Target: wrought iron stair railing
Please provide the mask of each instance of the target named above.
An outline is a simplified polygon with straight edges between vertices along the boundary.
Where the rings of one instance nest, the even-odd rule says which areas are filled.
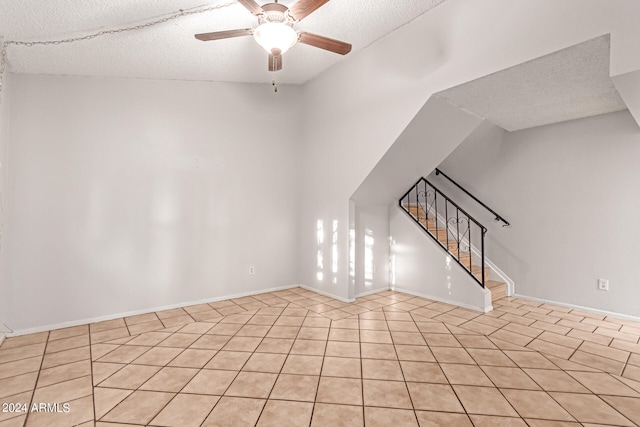
[[[412,188],[403,195],[399,202],[400,207],[433,239],[484,288],[485,280],[488,276],[485,265],[484,242],[487,229],[443,193],[424,178],[420,178]],[[473,260],[472,246],[479,249],[480,266],[474,265]]]

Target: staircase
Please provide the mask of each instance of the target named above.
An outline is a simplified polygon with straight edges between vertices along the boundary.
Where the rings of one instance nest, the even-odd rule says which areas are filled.
[[[491,280],[491,269],[485,266],[484,259],[484,236],[487,229],[475,220],[444,194],[422,177],[400,200],[400,207],[416,222],[463,268],[483,287],[490,290],[492,302],[507,296],[508,284],[497,280]],[[480,247],[480,257],[473,253],[471,249],[471,245]]]

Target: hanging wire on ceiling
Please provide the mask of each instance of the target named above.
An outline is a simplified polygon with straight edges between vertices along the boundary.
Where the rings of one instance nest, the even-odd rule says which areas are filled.
[[[202,8],[202,7],[186,10],[181,9],[178,11],[161,18],[151,21],[133,26],[104,30],[82,36],[55,40],[27,41],[22,41],[8,40],[3,42],[0,53],[0,103],[2,103],[4,76],[7,59],[7,50],[9,46],[23,46],[28,47],[66,44],[71,43],[90,40],[98,37],[133,31],[137,31],[178,19],[182,17],[204,13],[228,7],[237,3],[235,0],[220,4]]]

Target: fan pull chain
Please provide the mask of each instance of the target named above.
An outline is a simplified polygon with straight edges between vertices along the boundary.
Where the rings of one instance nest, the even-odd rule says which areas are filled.
[[[272,85],[274,89],[274,93],[277,93],[278,92],[278,88],[277,83],[275,79],[272,80]]]

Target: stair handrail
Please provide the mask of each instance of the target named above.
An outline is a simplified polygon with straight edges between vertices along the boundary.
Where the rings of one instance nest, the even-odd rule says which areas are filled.
[[[415,222],[448,253],[455,256],[452,258],[465,269],[482,288],[485,288],[485,260],[484,241],[487,228],[485,227],[439,189],[432,184],[423,177],[421,177],[399,200],[399,205],[412,219]],[[469,236],[468,241],[469,253],[471,253],[471,227],[470,223],[473,222],[481,231],[480,239],[481,245],[480,253],[481,261],[481,278],[479,279],[472,273],[472,257],[470,257],[468,269],[460,260],[460,242],[464,240],[461,236],[460,231],[457,224],[456,228],[457,255],[449,250],[449,220],[447,210],[448,204],[453,205],[456,209],[456,220],[459,225],[459,213],[463,213],[467,219]],[[446,246],[439,240],[437,236],[439,228],[438,223],[437,195],[439,195],[444,198],[445,204],[445,223],[444,228],[446,235]],[[430,208],[426,205],[427,191],[427,186],[431,187],[434,191],[434,197],[435,213],[434,217],[436,236],[434,236],[428,227],[429,213]],[[417,208],[422,208],[425,213],[425,219],[426,225],[421,224],[419,213],[417,218],[409,211],[412,201],[409,196],[415,190],[416,204]],[[422,207],[419,200],[420,192],[419,184],[424,183],[425,207]],[[403,204],[406,198],[408,205]]]
[[[509,227],[510,223],[500,215],[480,200],[443,172],[436,167],[435,172],[436,175],[441,175],[452,183],[470,197],[494,215],[496,221],[500,221],[504,223],[502,226],[505,227]]]

